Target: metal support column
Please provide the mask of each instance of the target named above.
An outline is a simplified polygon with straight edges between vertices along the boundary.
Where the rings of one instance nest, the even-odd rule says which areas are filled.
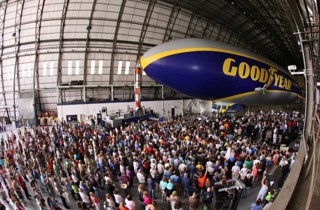
[[[88,60],[90,40],[90,34],[92,27],[92,23],[93,15],[94,13],[97,0],[94,0],[92,6],[91,12],[90,14],[89,23],[86,29],[87,31],[86,43],[85,54],[84,65],[83,82],[84,87],[83,90],[83,101],[86,102],[87,96],[86,90],[85,86],[87,85],[87,72]]]
[[[164,99],[164,87],[165,86],[161,85],[161,99]]]
[[[60,27],[59,47],[58,67],[57,80],[57,86],[61,86],[62,80],[62,53],[64,38],[64,32],[66,17],[70,0],[64,0],[64,4],[63,7],[61,20]],[[61,101],[61,89],[56,89],[58,90],[57,95],[58,100],[57,102],[58,104],[60,99]]]
[[[33,82],[33,96],[34,116],[35,123],[36,127],[39,124],[38,119],[38,107],[41,111],[40,95],[38,91],[39,91],[39,54],[40,42],[41,28],[41,24],[45,2],[45,0],[38,0],[37,12],[36,19],[35,38],[35,59],[34,63]]]
[[[20,94],[20,87],[19,68],[19,62],[20,42],[20,38],[21,24],[23,9],[25,1],[26,0],[18,0],[17,2],[15,20],[15,29],[13,34],[11,35],[15,37],[15,64],[14,68],[13,85],[13,100],[14,116],[14,120],[16,123],[16,107],[17,109],[16,100],[16,81],[17,79],[17,84],[18,94]]]
[[[3,59],[4,40],[4,30],[5,26],[6,14],[8,2],[8,0],[7,0],[1,4],[0,11],[0,30],[1,34],[0,39],[0,72],[1,82],[2,94],[3,98],[4,106],[7,106],[7,102],[6,97],[4,84],[3,69],[3,62],[2,57]],[[7,109],[6,109],[8,117],[9,119],[9,114]]]
[[[142,83],[142,71],[140,67],[140,63],[139,62],[142,51],[142,49],[146,33],[147,33],[147,31],[155,5],[157,1],[158,0],[150,0],[148,6],[144,20],[141,31],[138,45],[137,59],[136,57],[138,67],[140,68],[140,73],[138,76],[138,84],[141,89]],[[141,92],[139,92],[139,96],[141,99]],[[135,80],[137,80],[136,77]],[[141,104],[138,105],[141,106]],[[139,100],[140,102],[140,99]]]
[[[305,73],[305,78],[306,76],[305,83],[306,87],[305,110],[306,108],[305,117],[305,129],[304,131],[307,138],[311,135],[311,129],[313,117],[314,105],[314,77],[313,73]],[[313,69],[313,66],[309,43],[305,43],[304,45],[303,43],[303,48],[305,64],[305,71],[308,70]]]

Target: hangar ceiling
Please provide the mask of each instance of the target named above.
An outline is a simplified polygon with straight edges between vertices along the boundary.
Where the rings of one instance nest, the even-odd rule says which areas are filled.
[[[198,37],[206,39],[218,40],[253,52],[268,58],[283,67],[294,64],[303,69],[303,62],[301,54],[301,47],[298,43],[298,35],[292,33],[300,31],[305,44],[310,45],[310,52],[314,58],[315,69],[318,69],[318,22],[318,2],[307,0],[52,0],[48,1],[38,0],[0,0],[0,106],[16,106],[18,99],[33,97],[35,105],[41,110],[55,111],[58,103],[76,103],[116,101],[134,101],[133,83],[134,79],[134,69],[139,57],[150,48],[173,39],[180,39],[190,37]],[[180,98],[184,96],[157,83],[146,75],[142,75],[142,99],[151,100],[157,99]]]
[[[316,20],[317,15],[311,12],[315,9],[315,2],[311,1],[300,1],[294,0],[290,1],[258,0],[170,0],[163,0],[171,4],[178,5],[192,11],[193,18],[208,18],[210,21],[218,23],[227,28],[233,33],[242,37],[246,42],[245,48],[267,57],[285,68],[291,64],[298,64],[302,68],[302,59],[299,45],[298,44],[298,35],[294,34],[298,32],[298,24],[304,23],[304,27],[308,29],[309,20],[307,16],[305,7],[309,7],[309,19]],[[305,17],[301,15],[297,17],[294,16],[293,9],[295,5],[301,14],[305,13]],[[192,34],[189,36],[206,38],[204,34]],[[302,33],[303,28],[299,29]],[[300,21],[302,23],[296,23]],[[205,34],[205,26],[204,31]]]

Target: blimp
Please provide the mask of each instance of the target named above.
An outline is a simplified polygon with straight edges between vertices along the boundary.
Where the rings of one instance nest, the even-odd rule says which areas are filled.
[[[244,104],[286,104],[292,102],[298,97],[302,98],[300,89],[296,81],[292,78],[290,74],[278,65],[268,60],[249,51],[217,41],[193,38],[170,41],[152,48],[145,53],[140,59],[140,65],[144,72],[152,79],[174,90],[190,97],[207,100]]]

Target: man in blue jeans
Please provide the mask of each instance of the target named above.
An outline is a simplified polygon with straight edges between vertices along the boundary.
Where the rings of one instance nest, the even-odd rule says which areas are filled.
[[[155,199],[155,182],[153,178],[152,179],[151,175],[149,175],[147,181],[147,183],[149,191],[149,196],[153,199]]]

